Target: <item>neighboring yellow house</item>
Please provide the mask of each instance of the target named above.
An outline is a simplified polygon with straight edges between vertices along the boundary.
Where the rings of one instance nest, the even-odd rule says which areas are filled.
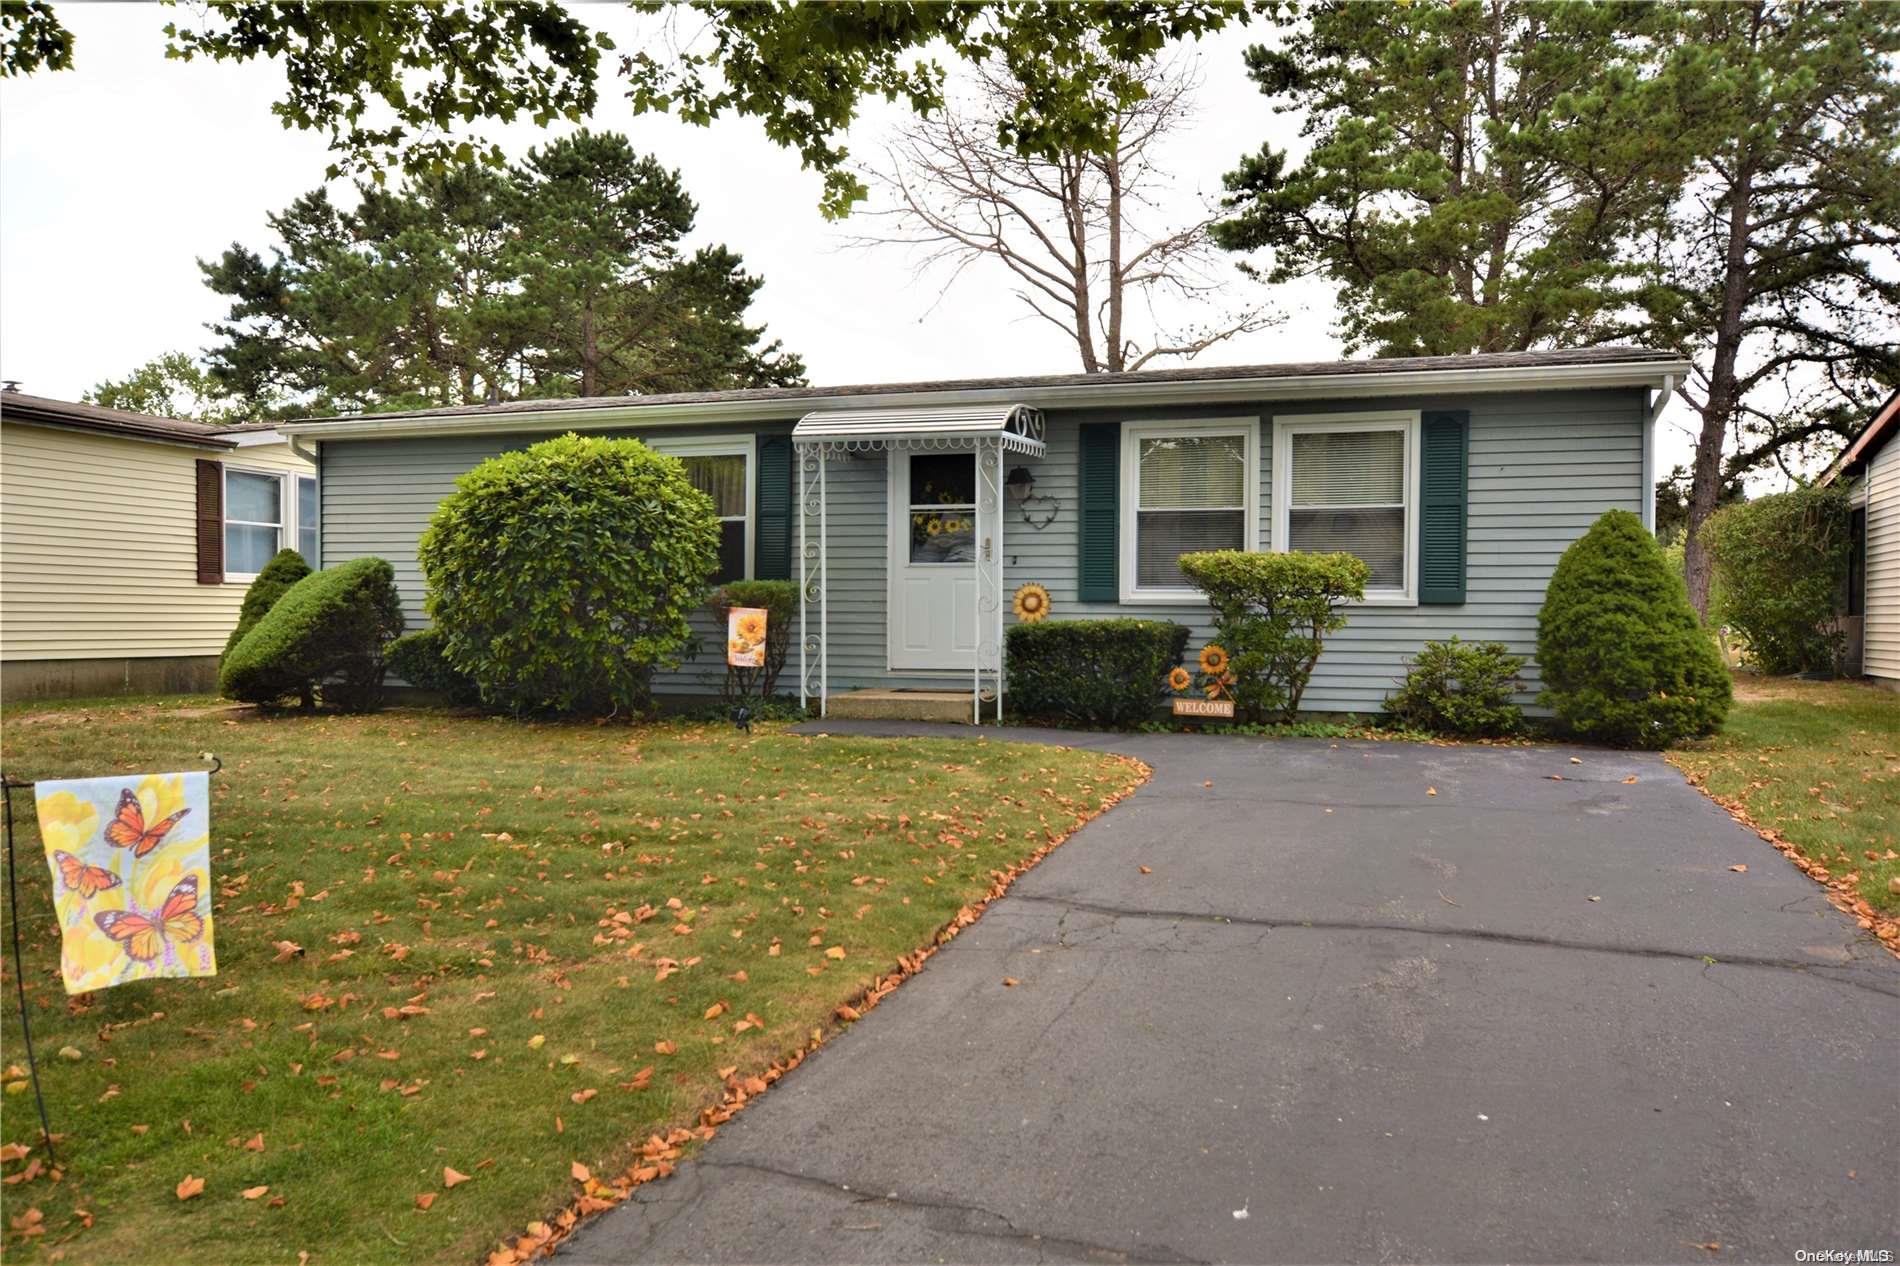
[[[1889,688],[1900,689],[1900,441],[1900,390],[1891,395],[1820,480],[1823,484],[1847,479],[1854,496],[1854,548],[1844,623],[1848,634],[1851,671],[1855,645],[1859,647],[1858,672]]]
[[[219,427],[7,392],[0,392],[0,694],[7,700],[84,694],[215,689],[217,660],[256,569],[282,547],[298,548],[315,566],[319,553],[316,470],[272,426]]]

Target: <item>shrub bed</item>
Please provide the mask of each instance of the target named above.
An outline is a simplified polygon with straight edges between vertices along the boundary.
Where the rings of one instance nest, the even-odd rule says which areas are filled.
[[[228,654],[221,669],[220,684],[225,696],[266,706],[296,696],[308,707],[320,693],[323,701],[347,711],[368,711],[380,705],[387,644],[401,632],[403,621],[389,563],[370,556],[310,574],[291,587]]]
[[[1167,674],[1180,662],[1190,635],[1188,627],[1170,622],[1134,619],[1046,621],[1011,626],[1005,634],[1008,704],[1025,715],[1063,720],[1083,725],[1129,727],[1149,720],[1168,693]]]
[[[1409,728],[1458,737],[1502,737],[1522,729],[1522,713],[1512,697],[1520,685],[1518,674],[1526,662],[1500,642],[1465,643],[1454,635],[1449,641],[1429,641],[1411,661],[1401,688],[1388,699],[1387,714]]]
[[[428,580],[428,613],[443,635],[443,659],[478,683],[485,702],[508,710],[582,714],[639,713],[648,707],[654,669],[679,665],[695,646],[689,615],[707,599],[707,579],[715,569],[721,528],[710,498],[693,487],[681,462],[636,442],[568,434],[490,459],[462,476],[421,537],[418,554]]]
[[[1237,719],[1247,722],[1293,722],[1327,635],[1346,625],[1342,604],[1362,597],[1369,570],[1363,561],[1348,553],[1269,553],[1231,550],[1184,554],[1179,558],[1181,570],[1207,597],[1214,612],[1217,645],[1227,654],[1222,677],[1236,704]]]
[[[1539,618],[1537,656],[1546,686],[1539,700],[1552,710],[1560,727],[1579,738],[1616,745],[1661,748],[1687,738],[1708,735],[1720,727],[1731,701],[1731,683],[1713,640],[1693,611],[1683,581],[1669,570],[1656,539],[1632,512],[1612,509],[1564,552],[1553,574]]]

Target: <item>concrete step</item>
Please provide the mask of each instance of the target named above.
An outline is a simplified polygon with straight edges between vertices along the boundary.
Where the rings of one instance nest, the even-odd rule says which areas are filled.
[[[942,691],[868,689],[830,695],[827,707],[827,717],[852,719],[905,720],[971,723],[972,719],[972,694],[967,691]]]

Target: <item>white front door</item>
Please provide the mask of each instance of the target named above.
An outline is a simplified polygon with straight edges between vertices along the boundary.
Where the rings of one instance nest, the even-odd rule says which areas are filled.
[[[891,454],[889,496],[890,518],[889,665],[892,670],[970,672],[975,664],[977,586],[975,574],[976,506],[975,459],[973,453],[895,451]]]

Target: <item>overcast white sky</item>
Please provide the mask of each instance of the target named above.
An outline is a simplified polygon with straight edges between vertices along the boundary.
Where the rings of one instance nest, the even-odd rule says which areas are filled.
[[[203,286],[196,264],[237,240],[259,249],[270,244],[264,216],[320,183],[328,159],[321,134],[285,131],[269,111],[284,82],[276,65],[181,64],[164,60],[162,26],[175,11],[149,5],[60,5],[60,17],[77,36],[75,70],[0,81],[0,373],[33,393],[69,399],[168,350],[198,351],[210,340],[204,324],[225,314],[225,303]],[[919,286],[897,247],[865,252],[845,246],[852,227],[829,224],[816,211],[820,181],[746,119],[730,119],[700,130],[657,115],[636,117],[616,92],[610,72],[592,126],[626,132],[637,146],[678,167],[701,210],[695,241],[726,243],[766,280],[752,314],[805,359],[814,384],[1077,371],[1077,354],[1052,328],[1024,317],[1004,274],[974,269],[939,303],[935,286]],[[1169,152],[1183,215],[1218,193],[1222,173],[1262,140],[1297,144],[1293,121],[1272,113],[1245,75],[1240,53],[1257,29],[1226,32],[1201,43],[1198,121]],[[1222,364],[1329,358],[1340,353],[1329,295],[1317,286],[1275,296],[1290,319],[1275,329],[1236,339],[1203,355],[1198,363]],[[643,20],[617,7],[596,6],[585,14],[629,49],[641,38]],[[1689,448],[1681,427],[1665,427],[1659,469],[1684,459]],[[546,135],[526,125],[492,132],[516,155]],[[874,145],[888,116],[874,113],[853,135],[854,149]],[[1258,284],[1235,275],[1237,296]]]

